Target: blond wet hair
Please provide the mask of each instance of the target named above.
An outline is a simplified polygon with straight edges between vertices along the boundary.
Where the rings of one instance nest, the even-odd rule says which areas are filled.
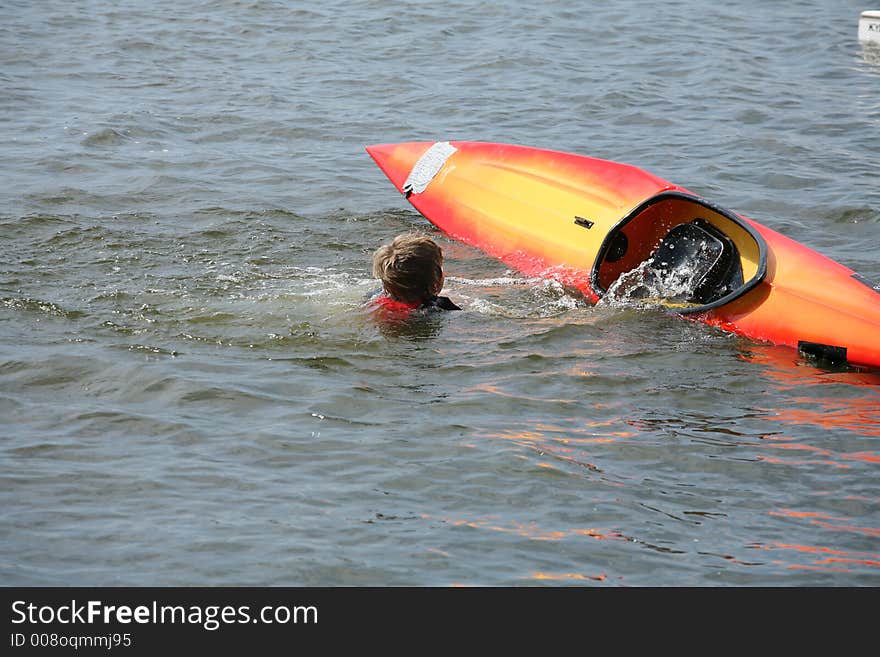
[[[383,245],[373,253],[373,275],[381,280],[385,293],[393,299],[405,303],[422,303],[437,296],[443,287],[444,277],[442,268],[443,258],[442,250],[433,240],[426,236],[412,233],[397,236],[391,243]]]

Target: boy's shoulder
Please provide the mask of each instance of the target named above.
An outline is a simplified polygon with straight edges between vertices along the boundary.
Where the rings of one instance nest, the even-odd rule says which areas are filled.
[[[381,293],[370,297],[368,301],[368,306],[397,314],[402,313],[407,313],[418,310],[460,310],[462,309],[447,297],[436,296],[421,304],[414,304],[398,301],[389,297],[387,294]]]
[[[424,308],[430,308],[442,310],[460,310],[462,309],[458,306],[447,297],[440,296],[436,296],[424,303],[421,307]]]

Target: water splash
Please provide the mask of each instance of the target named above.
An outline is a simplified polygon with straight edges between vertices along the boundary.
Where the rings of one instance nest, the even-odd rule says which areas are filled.
[[[495,277],[474,279],[462,277],[446,277],[450,288],[443,293],[453,296],[467,310],[486,315],[511,318],[544,317],[556,316],[570,311],[582,306],[586,302],[555,279],[517,277],[510,274]]]
[[[653,256],[634,268],[622,274],[612,283],[599,303],[619,307],[651,307],[675,305],[699,305],[692,301],[695,292],[705,274],[705,270],[697,266],[692,262],[676,263],[675,267],[670,267],[668,261],[661,261]],[[699,246],[701,256],[707,249],[705,244]]]

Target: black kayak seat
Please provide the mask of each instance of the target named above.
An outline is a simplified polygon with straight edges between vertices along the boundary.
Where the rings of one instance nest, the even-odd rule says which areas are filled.
[[[685,271],[693,284],[692,292],[687,300],[692,303],[707,304],[719,299],[743,285],[743,273],[738,250],[731,239],[706,220],[697,218],[688,223],[680,224],[672,228],[651,256],[651,267],[655,276],[661,278]]]

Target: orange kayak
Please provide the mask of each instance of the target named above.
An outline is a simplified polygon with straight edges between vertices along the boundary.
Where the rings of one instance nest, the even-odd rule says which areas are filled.
[[[723,208],[637,167],[579,155],[514,145],[452,141],[372,145],[365,148],[393,184],[425,218],[450,237],[486,252],[527,275],[552,277],[584,294],[593,304],[607,298],[649,300],[680,314],[749,338],[789,346],[828,362],[880,368],[880,290],[850,269],[754,221]]]

